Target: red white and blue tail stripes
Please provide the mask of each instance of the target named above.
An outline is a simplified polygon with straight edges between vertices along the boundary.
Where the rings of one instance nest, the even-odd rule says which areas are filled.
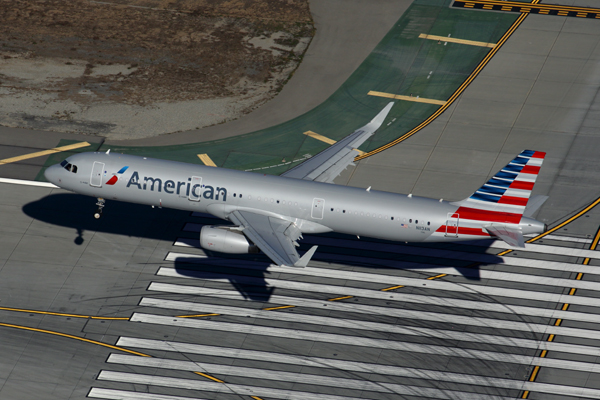
[[[466,208],[512,214],[519,214],[518,220],[512,217],[508,220],[503,222],[518,223],[524,211],[537,177],[544,158],[546,153],[532,150],[525,150],[497,173],[479,189],[468,198],[460,202],[460,206]],[[489,222],[498,218],[490,216]]]
[[[449,222],[438,229],[432,236],[447,235],[451,233],[464,239],[475,238],[490,235],[483,227],[487,224],[493,223],[508,224],[519,224],[526,207],[546,153],[532,150],[524,150],[467,199],[454,203],[458,208],[454,213],[448,216]]]

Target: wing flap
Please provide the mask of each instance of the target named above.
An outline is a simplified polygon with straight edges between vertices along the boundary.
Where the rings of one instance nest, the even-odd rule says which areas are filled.
[[[326,149],[318,154],[282,174],[285,177],[331,183],[348,165],[352,164],[355,157],[359,154],[357,150],[383,123],[394,103],[391,102],[383,109],[366,125]]]

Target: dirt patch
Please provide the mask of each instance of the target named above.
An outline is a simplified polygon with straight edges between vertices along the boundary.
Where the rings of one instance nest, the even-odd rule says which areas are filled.
[[[0,124],[36,128],[35,121],[44,121],[44,129],[78,132],[125,138],[148,136],[210,125],[239,117],[273,97],[287,81],[299,63],[314,33],[307,0],[114,0],[110,2],[79,0],[0,0],[0,43],[0,109],[7,117],[0,117]],[[163,131],[157,132],[156,124],[144,124],[138,129],[101,112],[114,113],[115,107],[137,114],[148,112],[152,120],[166,119],[165,124],[158,124]],[[173,107],[180,102],[189,108],[195,101],[200,107],[192,121],[173,121]],[[53,126],[47,121],[54,118],[61,122]],[[97,132],[99,124],[106,127],[103,132]],[[94,129],[84,128],[88,121]]]

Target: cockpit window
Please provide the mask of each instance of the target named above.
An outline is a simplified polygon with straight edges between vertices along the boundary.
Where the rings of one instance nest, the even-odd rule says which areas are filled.
[[[77,166],[69,163],[67,162],[69,161],[65,160],[61,162],[60,165],[68,171],[75,173],[77,173]]]

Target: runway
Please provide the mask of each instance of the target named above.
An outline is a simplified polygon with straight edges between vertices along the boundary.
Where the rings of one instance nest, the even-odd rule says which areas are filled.
[[[341,399],[600,399],[599,368],[600,279],[598,251],[600,219],[597,158],[600,20],[530,14],[460,98],[433,122],[402,143],[357,163],[340,177],[338,183],[438,198],[460,199],[467,196],[516,153],[527,147],[549,152],[534,192],[551,196],[536,217],[548,224],[552,232],[527,244],[525,249],[509,249],[499,242],[423,245],[386,242],[340,235],[307,236],[300,242],[303,252],[316,243],[320,248],[307,268],[273,268],[264,256],[226,256],[198,249],[198,231],[203,225],[221,223],[211,216],[111,202],[99,222],[92,217],[95,200],[48,187],[0,183],[0,399],[46,398],[51,399]],[[2,177],[26,179],[38,173],[44,159],[0,166]],[[48,149],[58,144],[48,139]]]

